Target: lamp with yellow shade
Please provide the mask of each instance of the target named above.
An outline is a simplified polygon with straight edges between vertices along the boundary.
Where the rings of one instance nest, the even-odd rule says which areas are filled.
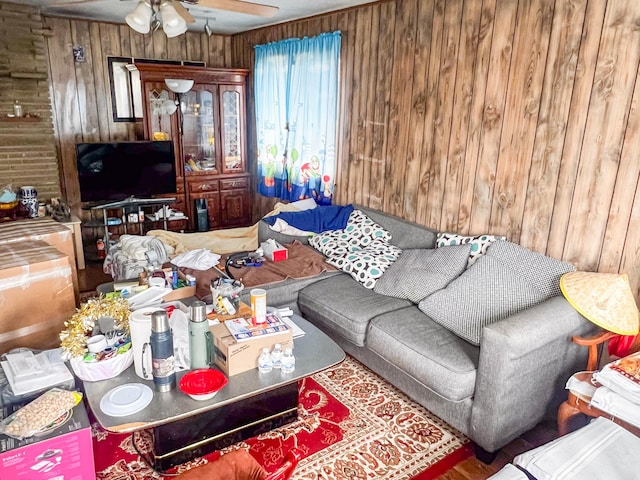
[[[586,338],[576,336],[571,339],[576,343],[588,347],[589,351],[587,370],[595,370],[598,362],[598,346],[607,340],[611,341],[619,336],[625,341],[628,349],[639,331],[639,314],[627,274],[616,274],[589,272],[570,272],[562,276],[560,280],[560,287],[563,294],[572,307],[588,320],[606,330],[594,337]]]

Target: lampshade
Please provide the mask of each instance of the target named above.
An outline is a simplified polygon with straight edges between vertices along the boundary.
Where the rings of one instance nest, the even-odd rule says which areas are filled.
[[[182,34],[186,32],[188,28],[186,22],[184,22],[175,26],[171,26],[166,23],[163,23],[163,29],[165,33],[168,38],[172,38]]]
[[[132,12],[125,17],[125,21],[131,28],[140,33],[144,34],[149,33],[151,16],[153,12],[151,6],[143,1],[140,1]]]
[[[563,294],[570,304],[582,315],[590,321],[608,331],[621,335],[636,335],[639,331],[639,318],[638,309],[626,274],[615,274],[588,272],[570,272],[562,276],[560,280],[560,287]]]
[[[169,89],[173,92],[182,94],[188,92],[193,86],[195,80],[185,79],[165,79],[165,83]]]
[[[167,28],[174,29],[181,28],[187,25],[185,19],[180,16],[173,5],[168,2],[163,2],[160,6],[160,15],[162,15],[162,28],[167,29]]]

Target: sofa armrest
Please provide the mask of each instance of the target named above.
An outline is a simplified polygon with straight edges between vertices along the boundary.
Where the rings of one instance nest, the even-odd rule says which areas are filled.
[[[547,411],[553,411],[564,398],[565,381],[575,372],[585,368],[588,350],[573,343],[570,337],[594,333],[596,327],[577,313],[563,297],[557,296],[508,318],[487,326],[483,330],[470,430],[472,436],[481,447],[488,451],[493,452],[540,422]]]

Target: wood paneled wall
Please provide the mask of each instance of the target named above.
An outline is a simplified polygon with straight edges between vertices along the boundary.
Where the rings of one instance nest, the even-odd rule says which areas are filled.
[[[43,29],[43,22],[38,10],[32,7],[11,3],[0,3],[0,115],[4,121],[0,121],[0,190],[9,183],[15,192],[20,186],[35,185],[41,200],[47,200],[61,195],[58,162],[51,113],[45,36],[48,32]],[[6,119],[6,115],[13,112],[13,105],[16,100],[20,102],[24,114],[33,114],[34,118],[18,120],[14,119]]]
[[[216,35],[208,36],[203,33],[192,32],[170,39],[160,30],[150,35],[141,35],[125,25],[50,17],[44,17],[45,24],[51,31],[48,41],[53,113],[62,171],[62,177],[65,196],[75,211],[79,213],[80,200],[75,151],[75,144],[82,142],[127,141],[142,140],[144,135],[142,122],[113,122],[107,56],[113,56],[158,59],[202,61],[211,67],[231,67],[231,40],[230,36]],[[72,46],[81,46],[85,49],[86,63],[73,63]]]
[[[640,285],[640,182],[640,134],[640,84],[637,71],[640,61],[640,2],[632,0],[394,0],[249,32],[233,37],[233,64],[252,69],[256,44],[338,30],[342,31],[340,151],[335,199],[339,203],[357,202],[441,230],[470,234],[499,233],[534,250],[572,262],[581,270],[629,273],[637,298]],[[273,202],[262,198],[257,208],[264,213]],[[255,158],[255,144],[251,144],[251,159]]]

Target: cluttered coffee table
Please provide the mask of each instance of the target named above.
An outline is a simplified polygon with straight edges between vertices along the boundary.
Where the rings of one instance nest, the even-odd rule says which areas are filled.
[[[94,382],[84,382],[84,390],[89,407],[102,427],[111,432],[123,433],[147,430],[153,435],[152,462],[155,469],[165,470],[173,466],[296,420],[298,400],[298,382],[309,376],[340,363],[345,357],[343,350],[323,332],[298,315],[293,314],[292,321],[305,332],[303,336],[294,337],[295,369],[291,374],[275,369],[268,373],[259,373],[257,367],[229,377],[227,385],[209,400],[197,401],[177,389],[162,393],[155,390],[152,382],[137,377],[133,365],[115,378]],[[129,384],[145,384],[153,390],[153,397],[147,407],[131,415],[117,416],[108,415],[101,408],[101,399],[114,389]],[[186,372],[177,372],[177,383]]]

